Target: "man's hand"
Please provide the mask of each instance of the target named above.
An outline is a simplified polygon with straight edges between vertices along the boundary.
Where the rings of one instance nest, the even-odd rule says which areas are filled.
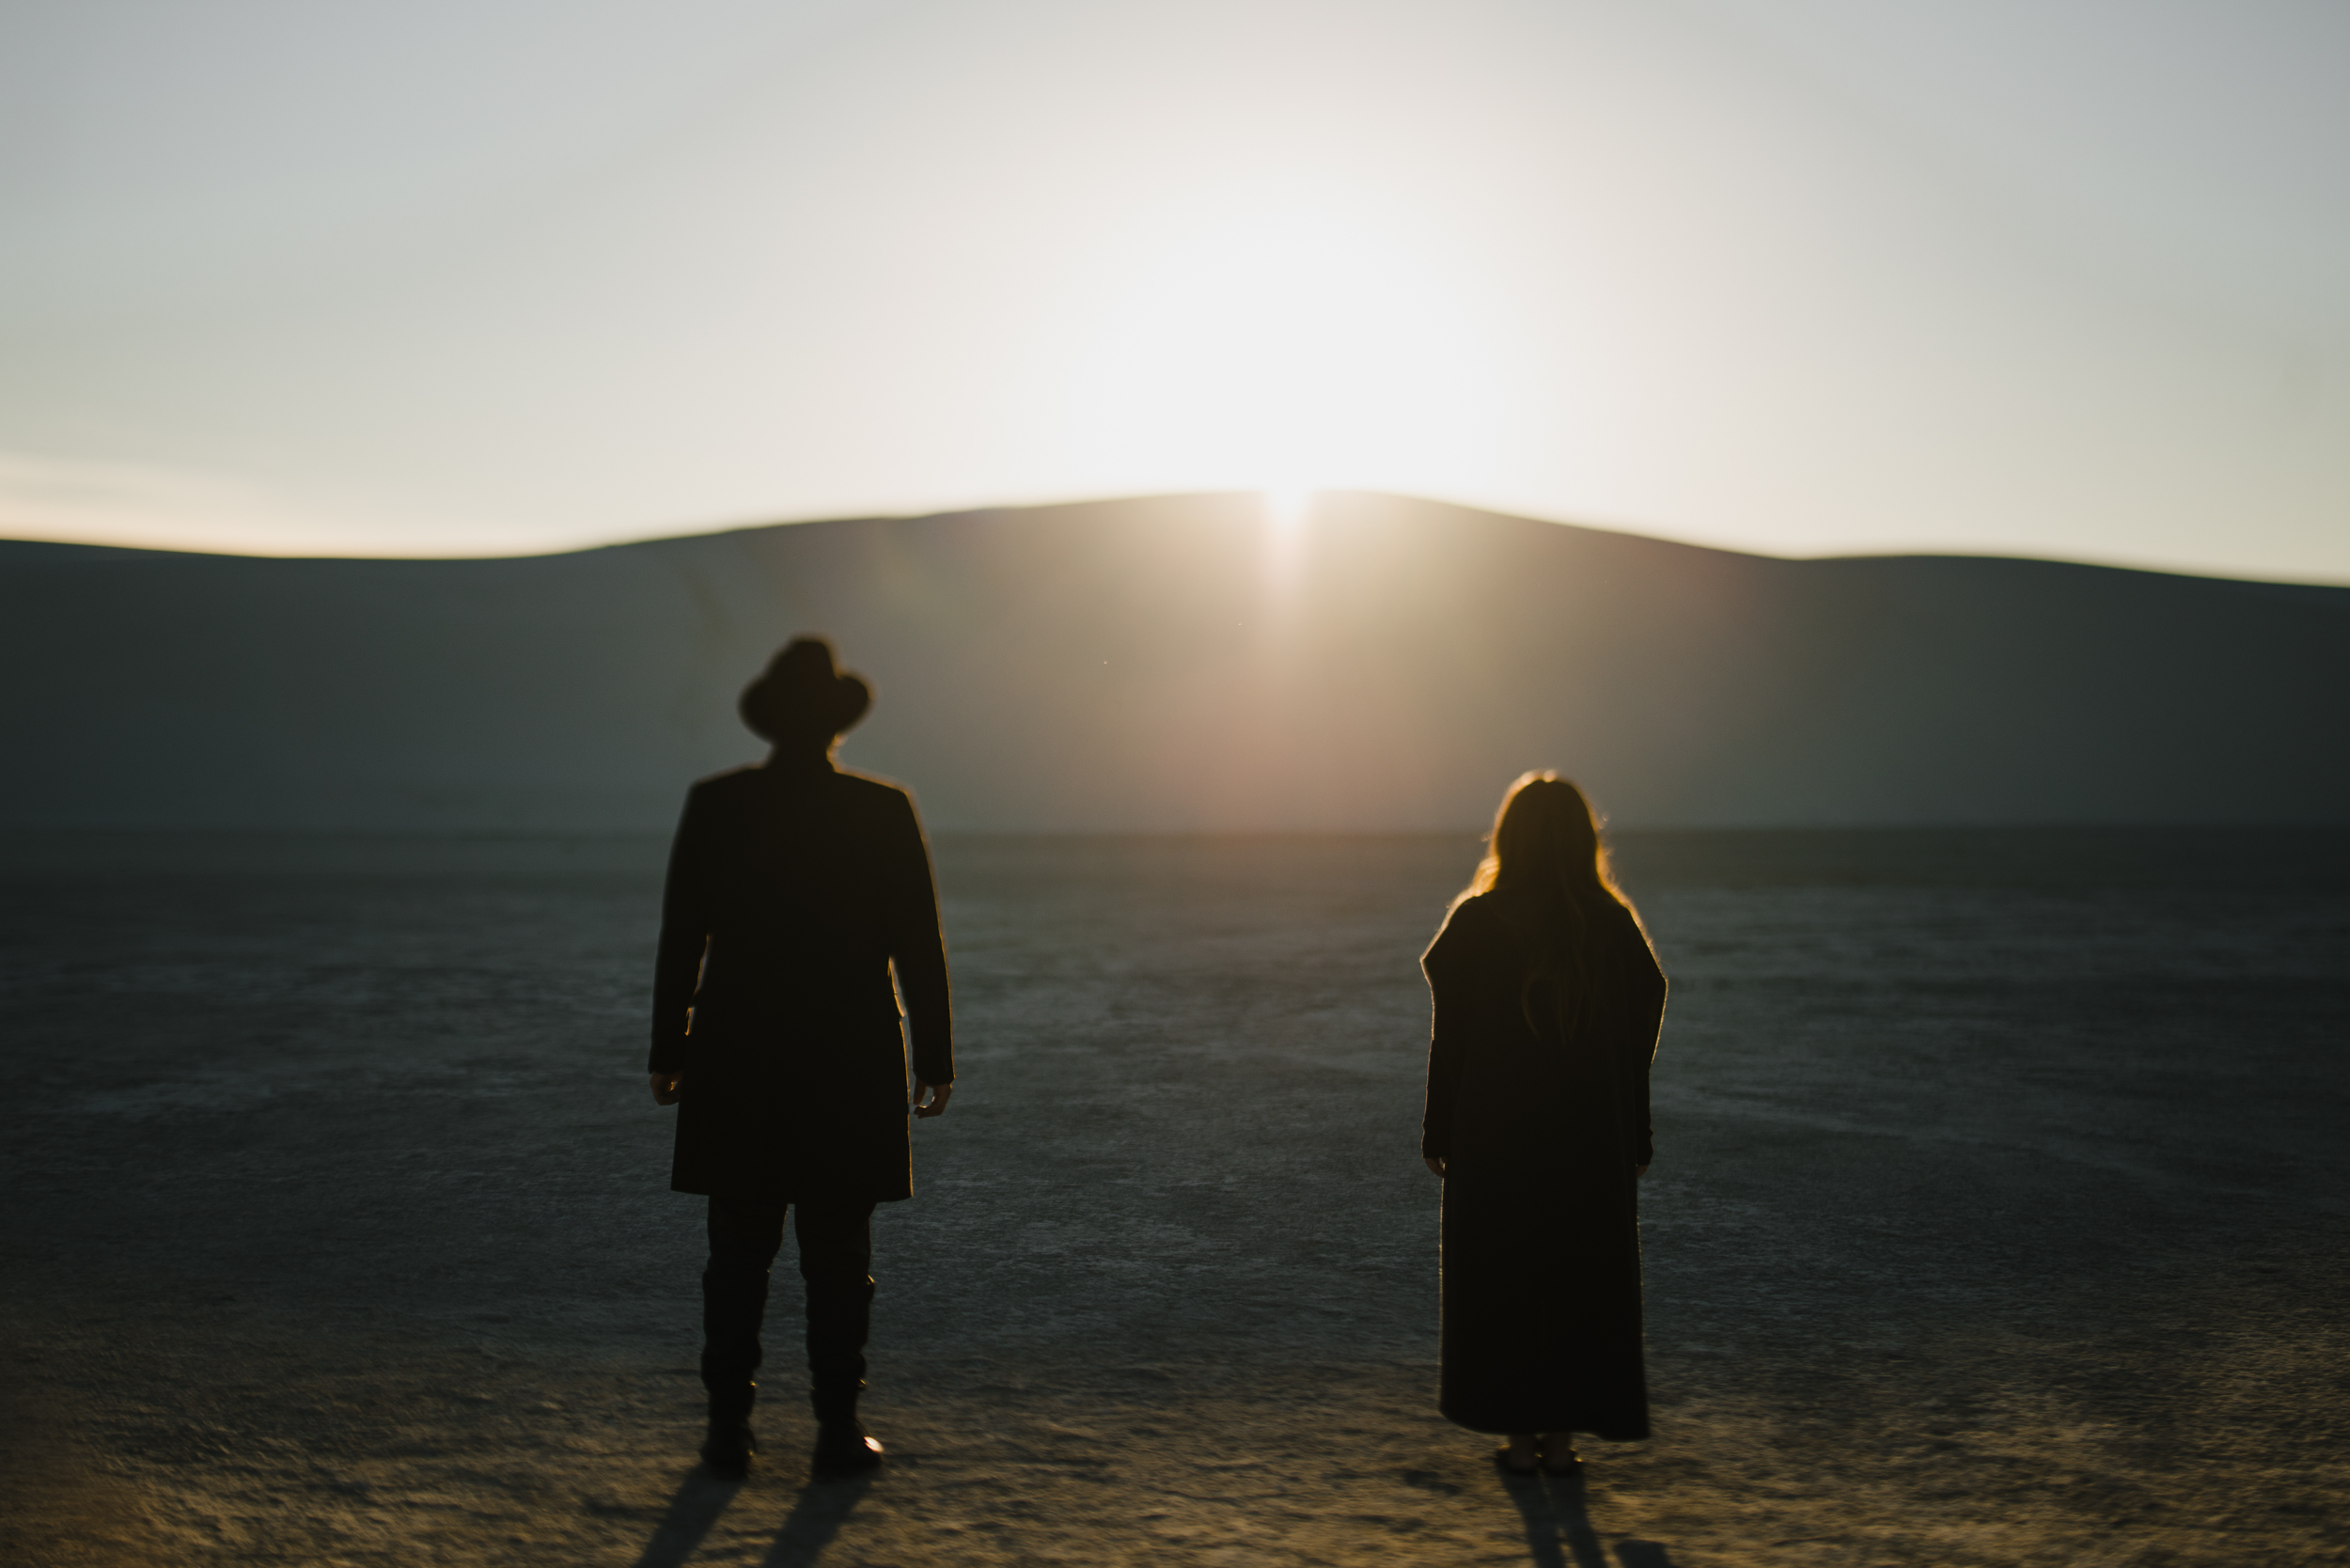
[[[652,1097],[658,1105],[666,1105],[676,1104],[680,1097],[682,1074],[678,1072],[650,1074],[650,1087]]]
[[[931,1118],[944,1114],[953,1088],[951,1083],[933,1085],[917,1078],[915,1083],[912,1103],[913,1115],[918,1118]]]
[[[1446,1160],[1440,1156],[1424,1156],[1424,1162],[1432,1172],[1441,1178],[1446,1175]]]
[[[1644,1177],[1650,1166],[1646,1164],[1635,1166],[1634,1170],[1636,1180]]]

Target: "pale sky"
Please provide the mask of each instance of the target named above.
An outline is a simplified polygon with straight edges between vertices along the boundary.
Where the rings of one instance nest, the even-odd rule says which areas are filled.
[[[2329,0],[9,0],[0,7],[0,535],[285,553],[494,555],[755,523],[1173,491],[1318,487],[1388,490],[1773,554],[1983,551],[2350,583],[2350,4]]]

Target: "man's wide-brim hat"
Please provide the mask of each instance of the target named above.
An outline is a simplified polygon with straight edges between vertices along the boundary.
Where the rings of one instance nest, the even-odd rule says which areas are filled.
[[[737,705],[742,719],[753,731],[773,744],[833,738],[853,726],[866,712],[871,700],[870,687],[859,676],[836,670],[831,646],[820,637],[796,637],[773,658],[763,673],[744,689]]]

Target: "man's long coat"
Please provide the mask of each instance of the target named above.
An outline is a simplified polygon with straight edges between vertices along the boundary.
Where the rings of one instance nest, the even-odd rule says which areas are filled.
[[[678,1191],[776,1201],[885,1201],[911,1197],[906,1036],[911,1035],[914,1075],[934,1085],[953,1080],[948,984],[929,855],[912,801],[902,790],[813,759],[733,770],[693,786],[672,847],[657,960],[650,1072],[683,1074],[671,1186]]]
[[[1535,921],[1514,894],[1490,892],[1461,902],[1422,961],[1434,1003],[1422,1152],[1444,1159],[1439,1408],[1452,1421],[1493,1434],[1580,1431],[1624,1441],[1648,1435],[1635,1168],[1652,1160],[1648,1078],[1666,996],[1666,981],[1632,913],[1610,898],[1588,900],[1587,996],[1563,998],[1552,984],[1527,985]]]

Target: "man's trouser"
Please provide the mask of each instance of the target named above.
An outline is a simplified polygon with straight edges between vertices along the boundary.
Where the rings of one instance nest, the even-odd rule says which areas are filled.
[[[807,1344],[814,1411],[820,1423],[854,1422],[863,1382],[873,1282],[870,1276],[871,1203],[772,1203],[713,1196],[709,1208],[710,1259],[703,1276],[705,1345],[700,1367],[713,1421],[746,1417],[756,1398],[756,1375],[763,1360],[760,1336],[773,1262],[780,1247],[787,1211],[794,1221],[800,1269],[807,1290]]]

